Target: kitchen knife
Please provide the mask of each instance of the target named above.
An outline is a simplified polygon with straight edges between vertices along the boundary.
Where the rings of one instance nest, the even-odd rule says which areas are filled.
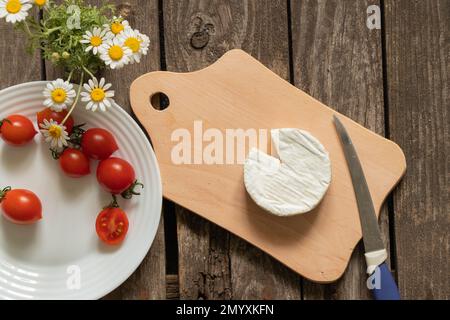
[[[334,123],[343,148],[350,173],[359,213],[366,259],[369,278],[367,282],[368,286],[376,300],[400,300],[399,290],[391,273],[386,263],[387,256],[387,252],[383,242],[371,196],[368,187],[360,162],[353,144],[345,128],[340,120],[334,114]]]

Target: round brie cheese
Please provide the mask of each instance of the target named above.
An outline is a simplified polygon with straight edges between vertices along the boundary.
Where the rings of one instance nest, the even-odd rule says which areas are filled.
[[[261,207],[271,213],[280,216],[289,216],[304,213],[312,210],[318,205],[324,196],[331,182],[331,163],[328,153],[322,144],[307,131],[296,129],[285,128],[271,130],[271,137],[274,156],[269,155],[255,148],[251,149],[244,165],[244,180],[247,191],[253,200]]]

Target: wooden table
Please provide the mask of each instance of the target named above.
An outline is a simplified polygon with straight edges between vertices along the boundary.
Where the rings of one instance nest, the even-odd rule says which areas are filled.
[[[193,71],[210,65],[229,49],[241,47],[281,76],[318,99],[369,128],[397,142],[405,150],[408,166],[407,174],[383,209],[380,221],[384,237],[390,248],[389,262],[397,277],[402,296],[411,299],[450,299],[449,241],[450,219],[449,190],[449,147],[450,0],[210,0],[118,0],[114,1],[134,26],[151,37],[151,49],[141,64],[126,67],[118,72],[109,72],[105,75],[115,86],[119,103],[129,110],[128,91],[130,83],[139,75],[153,70]],[[318,285],[301,278],[262,252],[224,230],[169,202],[165,202],[162,222],[151,250],[139,269],[120,287],[106,298],[138,299],[370,299],[365,283],[366,276],[361,244],[356,248],[344,277],[335,284]],[[32,80],[53,79],[58,74],[37,55],[26,56],[22,37],[3,21],[0,25],[0,88]],[[381,8],[381,29],[369,29],[366,24],[367,9],[371,4]]]

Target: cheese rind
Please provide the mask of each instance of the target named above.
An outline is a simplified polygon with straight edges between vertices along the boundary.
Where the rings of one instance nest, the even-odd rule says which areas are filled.
[[[307,131],[296,129],[285,128],[271,130],[271,136],[274,156],[269,155],[255,148],[251,149],[244,165],[244,181],[247,191],[253,200],[261,207],[269,212],[279,216],[290,216],[307,212],[315,208],[323,198],[331,182],[331,164],[328,152],[320,142]]]

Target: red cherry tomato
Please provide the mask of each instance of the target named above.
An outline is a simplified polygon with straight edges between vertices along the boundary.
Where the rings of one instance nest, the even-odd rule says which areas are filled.
[[[106,208],[102,211],[101,211],[96,220],[96,231],[99,238],[104,242],[109,245],[117,245],[121,243],[124,239],[128,231],[129,226],[129,222],[126,213],[120,208],[113,207],[111,208]]]
[[[132,166],[126,161],[122,159],[113,157],[108,159],[107,159],[100,162],[97,168],[97,179],[100,185],[107,191],[113,194],[119,194],[123,192],[129,188],[135,181],[135,172]]]
[[[83,151],[89,158],[97,160],[103,160],[109,158],[114,152],[118,150],[118,146],[114,137],[110,132],[104,129],[98,128],[93,128],[87,130],[83,135],[81,142],[81,146]]]
[[[90,161],[84,153],[79,150],[71,148],[67,148],[62,154],[59,159],[60,166],[64,173],[70,177],[74,178],[78,178],[90,174]]]
[[[34,223],[42,218],[42,206],[40,200],[33,192],[23,189],[17,189],[11,190],[10,188],[6,188],[0,191],[0,201],[3,213],[6,218],[12,222],[18,224],[30,224]]]
[[[6,118],[0,121],[0,134],[3,140],[10,145],[15,146],[21,146],[29,142],[33,139],[37,132],[34,127],[32,122],[28,118],[21,115],[11,115]]]
[[[55,121],[59,124],[63,121],[67,114],[67,110],[64,110],[60,112],[53,111],[53,110],[49,108],[46,108],[37,113],[37,122],[39,130],[42,127],[39,125],[43,124],[44,120],[50,121],[51,119]],[[71,115],[67,120],[64,125],[66,128],[66,132],[70,135],[72,132],[74,125],[74,120]]]

